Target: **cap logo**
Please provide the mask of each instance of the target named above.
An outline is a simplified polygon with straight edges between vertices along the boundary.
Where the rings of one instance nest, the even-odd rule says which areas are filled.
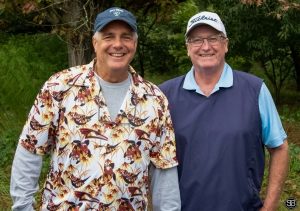
[[[194,23],[199,21],[202,20],[208,20],[213,21],[217,23],[218,23],[218,20],[215,18],[214,18],[207,16],[203,15],[198,17],[197,17],[191,20],[190,23],[189,27],[194,24]]]
[[[108,12],[113,13],[114,16],[118,16],[124,11],[121,9],[115,8],[117,9],[112,9]]]

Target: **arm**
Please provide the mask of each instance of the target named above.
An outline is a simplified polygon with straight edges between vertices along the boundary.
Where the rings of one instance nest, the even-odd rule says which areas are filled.
[[[168,169],[161,169],[155,168],[152,164],[150,168],[151,182],[152,201],[153,207],[153,211],[180,211],[181,207],[180,194],[179,189],[178,178],[177,167],[173,167]]]
[[[288,170],[288,162],[289,158],[288,153],[288,145],[287,141],[284,141],[284,143],[278,147],[274,148],[268,148],[270,155],[269,170],[269,174],[266,199],[265,198],[264,204],[260,211],[275,211],[277,208],[284,182],[286,178]]]
[[[260,93],[259,98],[259,107],[262,123],[262,128],[263,142],[267,147],[270,154],[269,169],[269,175],[267,189],[267,193],[264,205],[261,209],[261,211],[271,211],[276,210],[280,197],[284,181],[286,177],[288,168],[288,147],[287,136],[284,130],[279,117],[278,113],[271,95],[268,89],[263,82]]]
[[[26,150],[19,144],[17,148],[12,166],[10,186],[10,192],[13,202],[12,210],[17,211],[30,211],[34,210],[33,207],[34,199],[34,195],[38,189],[38,180],[40,175],[42,164],[42,157],[39,155],[33,154]]]

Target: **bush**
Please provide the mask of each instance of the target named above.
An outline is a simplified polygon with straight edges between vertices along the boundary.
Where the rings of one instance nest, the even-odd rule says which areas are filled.
[[[0,89],[2,94],[0,96],[0,107],[1,111],[0,116],[0,151],[1,155],[0,162],[0,166],[7,166],[12,161],[12,157],[15,150],[17,139],[24,123],[27,115],[36,95],[44,82],[56,71],[63,69],[67,67],[67,51],[66,44],[53,35],[46,34],[9,36],[5,34],[0,34],[1,41],[0,44]]]

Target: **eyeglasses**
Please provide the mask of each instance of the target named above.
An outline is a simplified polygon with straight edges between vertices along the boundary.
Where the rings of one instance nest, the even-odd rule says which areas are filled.
[[[217,35],[213,35],[205,38],[201,37],[197,37],[189,38],[187,39],[187,43],[195,47],[199,47],[203,45],[205,39],[208,43],[213,46],[218,45],[221,40],[227,39],[227,38],[220,34]]]

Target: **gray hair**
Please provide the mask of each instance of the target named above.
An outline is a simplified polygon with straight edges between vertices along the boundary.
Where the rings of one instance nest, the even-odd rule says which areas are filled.
[[[98,31],[94,33],[93,38],[97,39],[100,35],[101,33]],[[138,35],[137,32],[133,32],[135,40],[136,39],[137,40],[138,39]]]

